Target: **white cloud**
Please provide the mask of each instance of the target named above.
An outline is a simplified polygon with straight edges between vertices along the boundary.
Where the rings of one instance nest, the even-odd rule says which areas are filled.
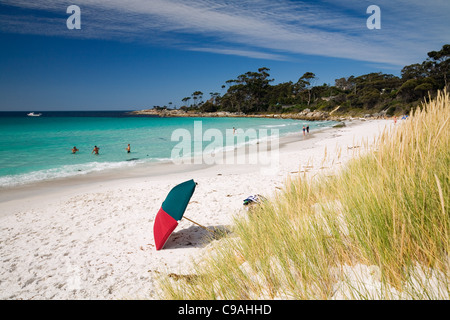
[[[64,31],[67,1],[55,0],[18,1],[4,0],[4,4],[46,12],[60,13],[60,19],[41,17],[34,19],[18,16],[7,17],[1,16],[0,30],[11,32],[33,33],[131,41],[156,42],[188,50],[205,51],[221,54],[231,54],[266,59],[285,60],[301,54],[318,55],[394,65],[398,66],[420,61],[428,51],[437,49],[449,39],[450,1],[439,0],[423,3],[415,0],[377,1],[382,11],[382,30],[367,30],[365,22],[368,16],[365,10],[372,1],[358,1],[330,0],[327,6],[313,2],[279,0],[219,1],[207,0],[188,1],[174,0],[120,0],[98,1],[89,0],[71,1],[82,8],[82,32],[76,33]]]
[[[247,57],[251,58],[271,60],[284,61],[288,59],[285,56],[276,54],[262,52],[258,51],[248,50],[233,49],[227,48],[223,48],[201,47],[193,47],[191,48],[187,48],[187,50],[194,51],[215,53],[229,55],[234,55]]]

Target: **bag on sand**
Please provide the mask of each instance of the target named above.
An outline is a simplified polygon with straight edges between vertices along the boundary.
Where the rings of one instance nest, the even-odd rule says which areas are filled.
[[[261,195],[257,194],[255,195],[251,195],[244,200],[243,201],[243,205],[256,204],[260,204],[261,202],[266,200],[266,198]]]

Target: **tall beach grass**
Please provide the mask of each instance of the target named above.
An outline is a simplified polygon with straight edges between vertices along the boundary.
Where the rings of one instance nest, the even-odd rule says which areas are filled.
[[[310,179],[300,176],[288,180],[283,190],[271,199],[235,219],[232,233],[217,242],[201,262],[196,264],[196,276],[186,281],[163,277],[160,282],[164,298],[175,299],[449,299],[450,267],[450,221],[449,210],[450,188],[450,101],[448,92],[442,92],[433,100],[424,104],[407,119],[380,134],[377,142],[356,158],[348,162],[344,168],[333,176]]]

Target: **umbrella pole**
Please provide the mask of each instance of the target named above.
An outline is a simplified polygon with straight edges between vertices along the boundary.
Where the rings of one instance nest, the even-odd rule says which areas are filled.
[[[190,219],[185,216],[182,217],[193,223],[212,233],[214,234],[214,232],[208,228]]]

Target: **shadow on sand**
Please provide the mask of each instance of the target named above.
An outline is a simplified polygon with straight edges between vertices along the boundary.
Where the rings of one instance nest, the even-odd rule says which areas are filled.
[[[214,240],[218,240],[224,237],[231,232],[227,226],[220,225],[218,226],[207,226],[213,232],[208,232],[208,231],[196,225],[193,225],[188,228],[176,231],[170,236],[165,245],[164,249],[196,248],[204,247]]]

